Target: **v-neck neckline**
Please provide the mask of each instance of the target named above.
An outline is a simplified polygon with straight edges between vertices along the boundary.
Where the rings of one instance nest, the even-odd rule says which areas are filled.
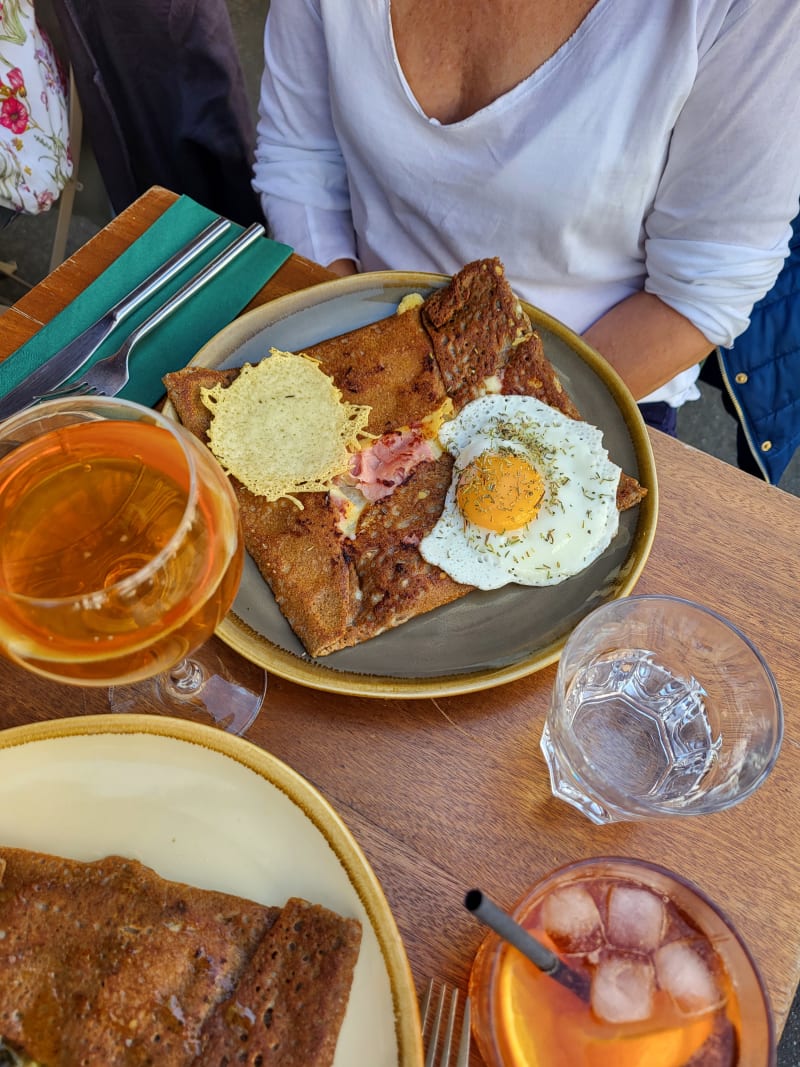
[[[397,49],[391,13],[392,0],[385,0],[385,29],[389,50],[395,71],[408,101],[421,118],[431,126],[451,130],[477,123],[491,112],[501,109],[511,103],[514,98],[527,92],[536,84],[548,76],[579,43],[600,16],[602,10],[610,4],[612,0],[597,0],[571,34],[563,41],[561,45],[526,76],[491,101],[470,114],[452,122],[444,122],[426,112],[420,103],[405,74]]]

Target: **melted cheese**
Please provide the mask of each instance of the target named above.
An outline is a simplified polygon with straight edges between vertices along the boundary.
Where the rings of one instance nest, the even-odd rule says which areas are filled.
[[[409,310],[411,310],[420,306],[424,303],[424,299],[420,293],[410,293],[401,299],[397,309],[397,315],[402,314]]]

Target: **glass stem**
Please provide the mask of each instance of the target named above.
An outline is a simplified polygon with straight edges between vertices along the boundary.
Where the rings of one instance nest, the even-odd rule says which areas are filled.
[[[203,668],[198,662],[188,658],[184,658],[169,671],[167,679],[167,688],[173,691],[176,696],[181,697],[191,696],[201,690],[206,680],[206,673]]]

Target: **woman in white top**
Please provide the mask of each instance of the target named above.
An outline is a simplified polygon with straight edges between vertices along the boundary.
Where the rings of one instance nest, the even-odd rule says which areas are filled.
[[[697,363],[716,345],[729,346],[746,327],[751,306],[770,289],[785,256],[800,189],[800,3],[796,0],[351,0],[272,0],[267,20],[254,184],[275,237],[338,272],[397,268],[451,273],[472,259],[497,255],[517,293],[584,335],[615,366],[638,399],[672,409],[696,395]]]

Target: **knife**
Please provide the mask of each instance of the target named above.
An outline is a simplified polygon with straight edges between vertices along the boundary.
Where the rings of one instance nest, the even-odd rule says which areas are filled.
[[[230,220],[219,217],[195,237],[73,340],[24,379],[0,399],[0,421],[29,406],[41,395],[55,389],[79,370],[118,325],[191,262],[231,226]]]
[[[265,227],[260,223],[253,223],[198,273],[188,281],[129,334],[119,349],[112,354],[92,364],[83,374],[68,382],[64,386],[36,399],[45,400],[78,395],[97,394],[111,397],[117,395],[129,381],[129,368],[131,352],[136,344],[226,267],[258,238],[264,235]]]

